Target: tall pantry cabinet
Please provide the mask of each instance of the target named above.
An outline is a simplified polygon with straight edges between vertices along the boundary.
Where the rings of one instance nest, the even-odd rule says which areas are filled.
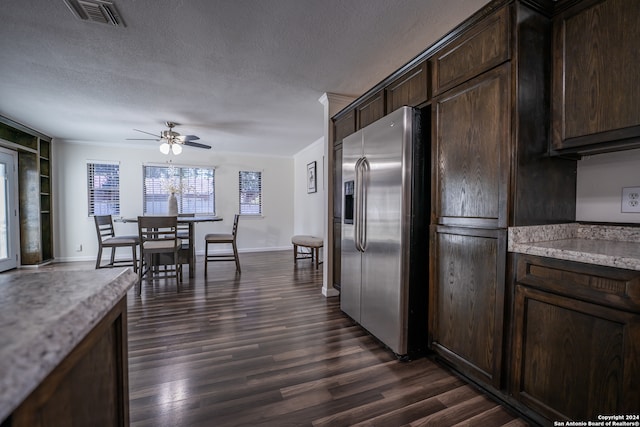
[[[431,215],[429,337],[432,349],[443,359],[477,382],[497,390],[504,388],[504,375],[508,358],[506,321],[511,300],[507,258],[507,227],[573,221],[575,216],[575,161],[548,157],[549,112],[550,31],[551,21],[549,17],[522,2],[494,3],[494,8],[485,8],[485,17],[443,47],[431,57],[433,97],[432,104],[432,211]]]

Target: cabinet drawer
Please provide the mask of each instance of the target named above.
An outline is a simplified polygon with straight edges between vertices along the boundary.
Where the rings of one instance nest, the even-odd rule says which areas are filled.
[[[640,272],[555,259],[525,255],[519,255],[517,263],[516,279],[519,283],[586,301],[634,312],[640,312]]]
[[[501,63],[510,59],[510,45],[509,41],[510,29],[510,7],[504,7],[471,29],[432,57],[433,90],[435,96]]]

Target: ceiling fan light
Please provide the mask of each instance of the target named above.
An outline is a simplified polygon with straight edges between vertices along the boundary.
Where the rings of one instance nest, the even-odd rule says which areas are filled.
[[[165,142],[166,143],[162,143],[159,148],[162,154],[166,154],[165,155],[169,153],[170,149],[171,148],[169,144]]]
[[[176,143],[175,143],[171,145],[171,149],[174,155],[179,155],[182,151],[182,147],[180,144]]]

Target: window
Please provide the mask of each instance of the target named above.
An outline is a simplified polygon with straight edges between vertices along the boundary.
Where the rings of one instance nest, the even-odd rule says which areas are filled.
[[[88,200],[88,215],[120,215],[119,167],[119,163],[97,162],[89,162],[87,166]]]
[[[180,166],[167,166],[143,165],[143,214],[166,214],[168,210],[168,198],[170,191],[174,190],[178,203],[178,212],[215,215],[215,170],[211,168]]]
[[[262,215],[262,189],[261,172],[255,171],[239,171],[239,215]]]

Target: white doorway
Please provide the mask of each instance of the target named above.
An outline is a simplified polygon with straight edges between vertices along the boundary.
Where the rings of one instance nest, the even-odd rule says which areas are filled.
[[[17,187],[18,183],[17,176],[17,152],[0,147],[0,272],[15,268],[18,266],[18,257],[20,245],[19,236],[18,205],[17,200]]]

